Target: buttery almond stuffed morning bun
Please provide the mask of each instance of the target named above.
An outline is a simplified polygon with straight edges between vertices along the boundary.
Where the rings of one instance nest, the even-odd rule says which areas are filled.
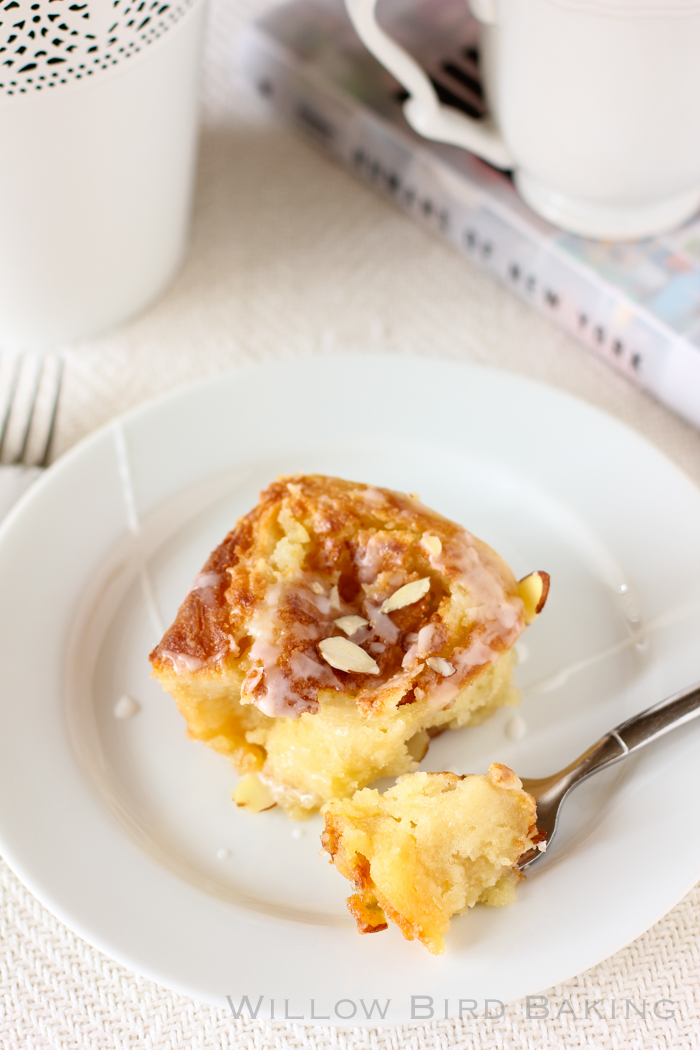
[[[466,530],[424,506],[417,497],[336,478],[298,475],[273,482],[208,559],[169,629],[150,657],[155,675],[176,700],[191,735],[230,757],[243,776],[233,795],[238,804],[256,812],[280,804],[292,817],[304,817],[332,798],[345,798],[377,779],[414,771],[436,732],[481,721],[500,706],[519,702],[512,680],[512,645],[544,606],[550,580],[546,573],[534,573],[518,583],[500,556]]]

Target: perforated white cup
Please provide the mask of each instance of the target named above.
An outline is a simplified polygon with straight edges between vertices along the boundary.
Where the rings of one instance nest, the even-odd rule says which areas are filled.
[[[0,348],[4,345],[49,345],[81,338],[108,328],[137,313],[163,289],[180,263],[186,244],[196,145],[199,71],[205,0],[182,0],[170,4],[153,0],[0,0]]]

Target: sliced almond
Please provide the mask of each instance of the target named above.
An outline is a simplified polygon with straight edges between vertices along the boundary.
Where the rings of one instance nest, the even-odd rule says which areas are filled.
[[[430,738],[428,734],[425,730],[420,730],[406,742],[406,749],[415,762],[420,762],[424,758],[428,750],[430,742]]]
[[[302,493],[299,485],[288,481],[287,486],[289,493],[296,498],[301,498]]]
[[[543,608],[549,591],[550,577],[546,572],[536,571],[520,580],[517,585],[517,592],[524,605],[524,616],[526,624],[531,624]]]
[[[426,664],[437,673],[444,677],[448,677],[455,673],[455,667],[447,659],[440,657],[430,657],[426,660]]]
[[[262,812],[275,806],[276,802],[268,786],[260,780],[256,774],[252,773],[242,777],[235,789],[232,796],[233,800],[239,807],[244,808],[254,813]]]
[[[368,625],[368,621],[360,616],[354,615],[346,615],[334,620],[335,625],[341,629],[347,636],[351,636],[362,627]]]
[[[264,667],[261,665],[253,665],[248,671],[241,685],[241,697],[252,695],[256,687],[262,678],[264,673]]]
[[[323,657],[328,664],[336,669],[348,672],[371,674],[379,674],[379,668],[374,659],[364,650],[346,638],[336,636],[322,640],[319,644],[319,648]]]
[[[420,543],[428,552],[431,556],[438,556],[442,551],[442,543],[439,537],[433,534],[425,533],[422,537]]]
[[[329,597],[331,608],[341,609],[340,599],[339,595],[338,586],[334,585],[330,591]]]
[[[412,582],[401,587],[388,598],[384,602],[381,608],[381,612],[385,614],[392,612],[412,604],[420,600],[430,589],[431,583],[430,578],[423,578]]]
[[[310,584],[311,589],[314,593],[318,595],[325,594],[325,589],[321,583],[315,581]]]
[[[493,763],[489,766],[488,775],[489,779],[500,787],[511,790],[522,790],[522,783],[514,771],[504,764],[498,763]]]

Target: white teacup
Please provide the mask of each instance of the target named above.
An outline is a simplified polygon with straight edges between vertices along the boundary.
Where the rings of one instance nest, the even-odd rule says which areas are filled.
[[[376,0],[344,0],[353,24],[366,46],[409,92],[404,114],[413,128],[425,137],[467,148],[500,168],[513,169],[517,189],[529,205],[547,220],[579,234],[618,241],[658,234],[687,220],[700,206],[700,0],[468,0],[481,25],[481,62],[491,121],[475,121],[453,107],[441,104],[426,74],[412,58],[378,26],[375,17]]]

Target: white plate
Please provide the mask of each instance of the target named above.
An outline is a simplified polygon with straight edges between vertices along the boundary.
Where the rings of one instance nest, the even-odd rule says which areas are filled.
[[[700,678],[700,494],[678,470],[638,436],[584,403],[516,376],[447,362],[363,356],[310,359],[252,367],[194,386],[135,412],[90,438],[54,467],[7,520],[0,534],[0,643],[3,691],[0,712],[0,845],[6,858],[34,893],[60,918],[102,951],[159,982],[220,1006],[248,995],[260,1018],[294,1016],[326,1023],[366,1024],[371,1000],[390,1001],[384,1023],[411,1019],[411,996],[432,997],[437,1017],[458,1014],[458,1000],[510,1000],[538,992],[599,962],[637,936],[675,904],[700,876],[700,724],[672,735],[636,760],[579,788],[564,810],[563,826],[551,853],[520,887],[517,905],[500,909],[478,908],[454,921],[441,959],[394,930],[360,938],[343,904],[349,886],[318,854],[319,818],[297,826],[276,809],[253,817],[229,801],[237,776],[222,757],[187,739],[173,702],[149,677],[148,655],[206,557],[266,484],[279,473],[318,471],[419,493],[427,504],[464,524],[506,556],[518,576],[540,567],[552,573],[552,590],[546,613],[525,637],[519,670],[526,735],[511,741],[505,731],[513,711],[501,711],[482,727],[444,735],[433,743],[424,768],[482,772],[497,759],[526,777],[555,771],[623,718]],[[114,718],[114,704],[123,694],[138,700],[142,710],[130,720]]]

